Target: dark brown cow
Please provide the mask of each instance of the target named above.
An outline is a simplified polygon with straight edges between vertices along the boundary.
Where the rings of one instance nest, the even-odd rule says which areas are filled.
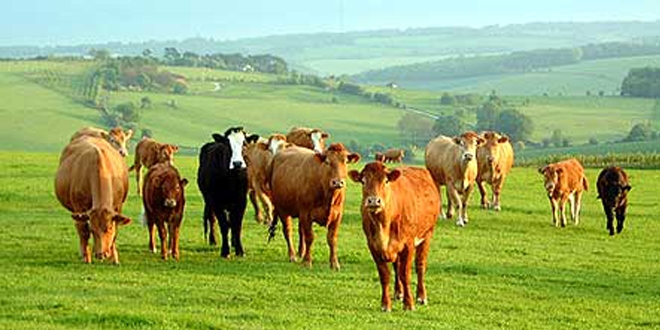
[[[179,230],[182,222],[185,203],[184,187],[188,184],[188,180],[184,178],[182,179],[177,169],[169,163],[159,163],[150,167],[145,178],[143,200],[144,212],[144,218],[148,227],[149,235],[149,247],[152,252],[156,252],[154,237],[156,226],[161,243],[161,255],[163,260],[167,259],[168,251],[168,245],[167,240],[169,231],[169,240],[170,254],[175,260],[179,261]]]
[[[615,235],[613,221],[615,213],[617,222],[616,232],[620,234],[624,227],[624,223],[627,209],[627,195],[631,188],[627,173],[620,167],[613,166],[603,169],[599,175],[597,182],[598,197],[601,201],[607,218],[607,227],[610,235]]]
[[[307,148],[313,150],[318,153],[322,153],[325,149],[325,141],[330,135],[319,129],[304,128],[298,127],[294,127],[286,136],[287,142],[294,144],[301,147]]]
[[[80,252],[84,263],[91,263],[91,258],[88,246],[90,236],[94,237],[94,254],[96,258],[101,259],[110,258],[115,264],[120,263],[116,245],[117,231],[117,226],[128,224],[131,220],[121,214],[122,206],[126,199],[128,191],[128,172],[126,164],[116,145],[109,142],[106,136],[98,136],[86,134],[79,134],[65,148],[61,154],[59,167],[56,174],[55,185],[55,194],[62,205],[71,212],[80,240]],[[119,136],[130,136],[130,132],[126,133],[122,132]]]
[[[495,132],[485,132],[482,137],[486,142],[477,148],[477,154],[478,172],[476,182],[480,192],[481,198],[481,207],[486,208],[491,207],[497,211],[501,211],[500,197],[504,182],[513,165],[514,155],[513,149],[507,136],[502,136]],[[487,202],[487,192],[485,188],[485,183],[491,184],[493,194],[492,202]]]
[[[561,226],[565,227],[566,223],[565,208],[566,201],[569,201],[571,215],[575,225],[579,225],[579,215],[581,207],[581,200],[584,191],[588,190],[588,184],[587,179],[584,174],[584,169],[577,159],[574,158],[545,166],[538,171],[544,176],[544,186],[551,204],[553,216],[553,222],[555,226],[559,226],[559,221],[557,215],[557,209],[559,209],[561,220]]]
[[[383,154],[384,158],[383,162],[392,162],[390,163],[398,162],[402,162],[405,155],[405,151],[402,149],[387,149]]]
[[[258,223],[264,222],[264,216],[262,211],[258,204],[257,200],[260,201],[266,215],[266,223],[271,225],[273,217],[273,208],[270,196],[270,167],[273,156],[282,149],[290,145],[286,141],[286,137],[281,134],[272,134],[268,140],[260,141],[248,144],[243,151],[244,156],[247,167],[248,181],[248,194],[255,213],[255,217]]]
[[[316,153],[309,149],[293,146],[280,152],[273,157],[271,175],[272,200],[275,210],[275,215],[283,221],[284,232],[290,261],[296,261],[295,252],[291,244],[292,234],[292,217],[299,217],[299,256],[303,256],[304,263],[310,267],[312,262],[311,249],[314,237],[312,226],[313,222],[328,228],[327,239],[330,250],[329,258],[331,268],[338,270],[340,267],[337,255],[337,236],[342,217],[345,194],[345,179],[347,175],[347,164],[357,162],[360,158],[359,154],[351,153],[340,143],[335,143],[322,153]],[[271,228],[271,236],[277,222],[273,221]]]
[[[149,138],[144,138],[136,145],[134,164],[129,169],[129,171],[136,170],[137,192],[140,197],[142,193],[142,165],[148,169],[155,164],[165,162],[173,164],[174,157],[174,153],[178,151],[178,146],[170,144],[161,143]]]
[[[392,262],[395,270],[395,296],[403,299],[404,309],[411,310],[415,307],[410,289],[411,270],[414,253],[417,276],[417,301],[421,304],[427,304],[427,296],[424,279],[428,254],[431,240],[440,209],[440,199],[434,182],[429,172],[423,168],[401,167],[390,171],[380,162],[374,162],[366,165],[361,172],[353,170],[348,173],[352,180],[362,184],[362,203],[361,207],[362,225],[372,257],[376,263],[382,290],[381,306],[383,311],[391,311],[391,301],[389,291],[390,271],[387,264]]]

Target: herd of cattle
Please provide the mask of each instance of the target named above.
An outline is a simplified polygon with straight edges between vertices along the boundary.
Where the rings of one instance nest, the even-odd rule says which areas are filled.
[[[362,186],[362,225],[372,257],[377,266],[382,290],[381,307],[386,311],[391,309],[389,263],[395,268],[395,297],[403,300],[405,309],[413,309],[414,303],[410,288],[411,269],[414,255],[417,275],[417,303],[424,304],[428,301],[424,281],[426,261],[435,225],[439,217],[456,218],[456,225],[464,226],[468,223],[467,202],[476,183],[481,194],[481,206],[500,211],[500,192],[513,164],[513,150],[507,137],[494,132],[477,133],[467,132],[455,137],[439,136],[428,143],[425,153],[426,168],[402,166],[392,169],[386,167],[384,162],[401,162],[404,155],[402,150],[390,150],[378,155],[360,171],[347,169],[347,165],[359,161],[361,156],[348,150],[340,142],[325,146],[328,134],[318,129],[294,128],[286,135],[273,133],[268,139],[248,134],[240,127],[232,127],[222,134],[212,134],[213,141],[203,145],[200,151],[197,183],[204,200],[204,230],[211,245],[217,244],[214,228],[217,219],[222,237],[221,257],[229,257],[231,247],[237,256],[245,254],[240,237],[248,196],[254,208],[256,220],[270,225],[270,238],[274,237],[277,224],[281,220],[290,262],[302,257],[304,265],[312,264],[311,250],[314,239],[312,222],[326,227],[330,268],[338,270],[340,266],[337,254],[337,236],[342,217],[347,177]],[[121,212],[128,193],[128,171],[136,171],[137,192],[143,199],[143,218],[148,228],[150,249],[156,253],[154,234],[158,231],[162,258],[179,258],[179,232],[185,204],[184,189],[188,182],[173,165],[176,146],[144,138],[137,144],[134,165],[128,168],[126,164],[126,144],[133,132],[115,128],[109,131],[93,128],[84,128],[74,134],[61,155],[55,182],[55,193],[62,205],[70,211],[80,239],[80,252],[84,262],[91,263],[89,240],[93,236],[93,251],[96,258],[120,262],[116,246],[117,228],[132,221]],[[578,225],[582,194],[589,187],[582,166],[576,159],[571,159],[539,168],[552,208],[554,226],[566,226],[565,205],[569,201],[571,218]],[[610,235],[614,235],[614,216],[617,220],[616,232],[621,232],[625,220],[628,192],[631,188],[626,174],[620,167],[608,167],[601,172],[597,181],[598,195],[602,202]],[[299,218],[297,254],[292,244],[292,218]],[[443,215],[440,193],[441,186],[446,186],[447,210]],[[485,182],[492,186],[492,200],[487,198]],[[149,168],[142,180],[142,167]]]

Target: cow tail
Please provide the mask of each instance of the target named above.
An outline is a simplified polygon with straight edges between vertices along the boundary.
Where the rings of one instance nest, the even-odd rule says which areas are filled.
[[[582,181],[583,187],[585,191],[588,191],[589,187],[588,186],[588,181],[586,177],[587,176],[583,176]]]
[[[269,231],[268,242],[269,242],[274,238],[276,234],[277,224],[279,218],[278,216],[274,214],[273,217],[272,221],[269,226],[268,233]]]

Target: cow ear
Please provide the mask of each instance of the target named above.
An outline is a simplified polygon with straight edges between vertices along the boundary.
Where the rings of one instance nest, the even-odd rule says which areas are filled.
[[[180,182],[181,187],[184,187],[189,183],[187,179],[185,178],[183,178]]]
[[[326,162],[325,161],[327,157],[325,154],[315,153],[314,155],[314,159],[320,163]]]
[[[360,174],[357,170],[352,170],[348,172],[348,175],[351,179],[352,180],[357,183],[362,183],[362,178]]]
[[[360,155],[356,153],[352,153],[348,155],[348,163],[357,163],[360,159]]]
[[[459,145],[461,144],[461,140],[460,137],[453,137],[452,139],[455,144]]]
[[[633,188],[629,185],[626,185],[622,187],[623,191],[628,192]]]
[[[544,167],[538,169],[538,171],[540,174],[544,174],[548,166],[544,166]]]
[[[562,173],[564,170],[560,167],[561,168],[557,168],[555,171],[558,173]]]
[[[477,137],[477,146],[483,145],[486,141],[481,137]]]
[[[498,143],[505,143],[509,141],[509,138],[505,136],[503,136],[498,139]]]
[[[217,133],[213,133],[212,136],[215,142],[219,143],[228,144],[228,139],[224,136]]]
[[[321,137],[325,139],[329,138],[329,134],[324,132],[325,133],[322,133]]]
[[[388,173],[387,176],[388,181],[392,182],[397,180],[401,175],[401,171],[397,169],[395,169]]]
[[[254,143],[258,141],[259,139],[259,135],[255,134],[251,134],[253,135],[249,135],[246,139],[247,143]]]
[[[171,145],[173,152],[177,152],[179,149],[180,148],[176,145]]]
[[[125,136],[125,140],[127,141],[130,140],[133,134],[133,130],[131,129],[128,130],[124,132]]]
[[[89,220],[89,215],[85,213],[80,213],[78,214],[73,214],[71,215],[72,219],[76,221],[85,222]]]
[[[130,224],[132,220],[129,218],[117,213],[113,216],[112,220],[116,222],[118,226],[119,225],[126,225]]]

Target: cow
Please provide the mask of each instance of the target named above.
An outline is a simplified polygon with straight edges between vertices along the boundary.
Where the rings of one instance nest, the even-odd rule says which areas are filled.
[[[539,173],[544,176],[544,186],[551,204],[553,221],[554,226],[559,226],[559,221],[557,217],[557,209],[559,209],[562,227],[566,227],[565,205],[567,200],[569,200],[571,216],[576,226],[579,224],[579,216],[583,192],[588,190],[588,184],[587,179],[584,174],[584,170],[578,159],[573,158],[559,162],[551,164],[539,169]]]
[[[391,302],[389,291],[390,271],[387,264],[392,263],[395,270],[395,297],[403,299],[404,309],[409,310],[414,309],[414,303],[410,289],[411,270],[414,253],[417,276],[417,302],[423,305],[428,302],[424,280],[430,243],[439,214],[440,206],[440,198],[434,182],[429,172],[425,168],[404,167],[388,170],[382,162],[373,162],[366,165],[361,172],[352,169],[348,174],[353,181],[362,184],[362,201],[361,205],[362,227],[367,239],[368,248],[377,267],[382,291],[381,306],[383,311],[391,311]]]
[[[231,244],[237,256],[243,256],[244,252],[241,240],[242,223],[247,201],[247,192],[248,186],[246,165],[242,153],[244,145],[258,140],[258,135],[247,136],[242,127],[233,127],[226,130],[223,135],[217,134],[212,135],[214,142],[210,142],[203,145],[200,152],[197,183],[204,199],[204,208],[203,219],[205,236],[208,232],[209,243],[213,246],[217,244],[214,228],[217,217],[222,236],[221,257],[229,258],[230,252],[228,241],[228,234],[231,229]]]
[[[291,244],[292,234],[292,217],[299,217],[299,246],[298,255],[303,258],[303,264],[312,267],[311,249],[314,238],[312,222],[327,227],[327,242],[330,250],[329,259],[331,268],[338,271],[340,267],[337,255],[337,239],[338,231],[342,218],[345,195],[345,179],[347,175],[347,164],[357,162],[360,158],[359,154],[349,152],[342,143],[335,143],[320,154],[306,148],[292,146],[283,150],[275,155],[271,164],[271,178],[272,200],[276,218],[271,225],[271,238],[274,232],[278,217],[283,223],[284,236],[287,244],[290,262],[296,261],[295,252]]]
[[[174,158],[174,153],[178,151],[178,146],[170,144],[161,143],[149,138],[145,137],[136,145],[134,164],[129,169],[129,171],[136,170],[136,179],[138,196],[142,196],[142,165],[148,169],[152,166],[158,163],[165,162],[173,164]]]
[[[298,127],[293,127],[290,132],[286,136],[286,140],[290,143],[313,150],[318,153],[322,153],[325,149],[325,141],[329,136],[329,134],[319,129],[304,128]]]
[[[454,207],[458,208],[458,218],[456,224],[463,227],[468,221],[467,204],[475,182],[477,174],[477,166],[476,153],[477,147],[486,142],[474,132],[468,131],[456,137],[451,138],[442,135],[430,141],[425,150],[425,164],[432,176],[437,186],[438,192],[441,193],[441,186],[445,185],[447,190],[448,208],[446,214],[446,218],[452,218],[454,214]],[[440,212],[442,215],[442,208]]]
[[[487,208],[491,207],[497,211],[501,211],[500,197],[504,182],[513,165],[514,157],[514,152],[508,137],[502,136],[495,132],[489,131],[483,133],[482,137],[486,142],[477,148],[477,156],[478,172],[476,181],[481,197],[481,204],[482,208]],[[485,182],[491,185],[493,195],[491,203],[487,201],[487,192],[485,188]]]
[[[128,170],[121,151],[117,148],[124,140],[116,140],[117,144],[110,142],[105,134],[95,135],[81,134],[74,137],[64,149],[61,155],[55,179],[55,194],[58,200],[71,214],[79,237],[81,257],[84,263],[91,263],[91,257],[88,244],[90,236],[94,237],[93,248],[94,256],[100,260],[109,259],[116,264],[120,263],[116,243],[118,227],[130,223],[131,219],[121,214],[123,204],[126,199],[128,191]],[[131,132],[122,131],[118,136],[123,137],[130,136]]]
[[[623,230],[627,207],[627,195],[631,188],[627,173],[621,167],[611,166],[603,169],[598,176],[597,183],[598,197],[601,201],[607,218],[607,228],[611,236],[615,235],[613,223],[614,214],[616,215],[617,223],[616,232],[619,233]]]
[[[156,254],[155,240],[154,238],[156,226],[161,243],[161,256],[163,260],[167,260],[168,250],[168,245],[167,240],[169,231],[169,242],[170,254],[175,260],[179,261],[179,230],[183,219],[183,215],[185,204],[185,195],[184,191],[185,187],[188,183],[187,179],[181,177],[178,171],[174,166],[167,162],[162,162],[154,165],[149,168],[145,178],[143,199],[144,217],[148,228],[149,236],[149,249]]]
[[[258,223],[262,223],[265,219],[257,200],[259,200],[266,214],[266,223],[270,225],[272,221],[273,206],[270,197],[269,179],[270,175],[270,164],[274,155],[282,149],[289,145],[286,141],[286,137],[281,134],[272,134],[268,140],[258,142],[247,145],[243,152],[247,166],[248,178],[248,194],[255,213],[255,218]]]
[[[405,151],[402,149],[396,149],[392,148],[394,149],[389,149],[384,152],[383,155],[383,162],[392,162],[390,163],[398,162],[402,162],[405,154]]]
[[[376,152],[374,155],[374,160],[377,161],[381,162],[385,162],[385,155],[381,152]]]
[[[116,127],[112,128],[109,132],[105,130],[93,127],[84,127],[73,134],[70,140],[72,142],[77,139],[81,137],[86,136],[96,137],[104,139],[113,146],[112,147],[119,151],[120,155],[124,157],[128,156],[128,151],[126,144],[132,136],[133,132],[131,129],[124,131],[120,127]]]

